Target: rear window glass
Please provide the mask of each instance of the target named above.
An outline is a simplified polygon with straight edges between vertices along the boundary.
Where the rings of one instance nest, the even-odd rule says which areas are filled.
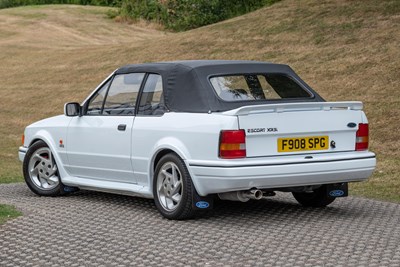
[[[215,76],[209,79],[215,91],[220,98],[226,101],[260,100],[272,100],[294,98],[310,98],[312,95],[291,78],[283,74],[242,74],[238,75],[233,75]]]

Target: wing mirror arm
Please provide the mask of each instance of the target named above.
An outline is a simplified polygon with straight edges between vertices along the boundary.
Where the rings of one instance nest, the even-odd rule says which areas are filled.
[[[81,107],[79,103],[75,102],[69,102],[64,105],[64,114],[69,117],[79,116],[80,117],[82,116],[82,112],[83,108]]]

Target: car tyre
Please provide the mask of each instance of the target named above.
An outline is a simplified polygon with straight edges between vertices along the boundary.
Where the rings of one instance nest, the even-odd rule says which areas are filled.
[[[64,186],[61,181],[57,165],[50,149],[46,143],[42,141],[38,141],[33,144],[28,150],[25,156],[23,163],[23,173],[25,181],[30,190],[36,194],[42,196],[58,196],[64,194]]]
[[[326,185],[324,185],[320,187],[311,192],[294,192],[292,193],[294,197],[302,206],[309,207],[325,207],[333,202],[336,198],[336,197],[329,196],[326,192]]]
[[[193,209],[193,197],[195,190],[189,173],[185,164],[181,158],[175,154],[171,153],[162,157],[158,163],[154,174],[153,187],[153,191],[155,204],[159,212],[166,218],[178,220],[188,219],[194,217],[196,210]]]

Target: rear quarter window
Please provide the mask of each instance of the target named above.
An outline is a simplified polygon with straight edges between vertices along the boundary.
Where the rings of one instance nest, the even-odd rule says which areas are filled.
[[[214,76],[209,79],[216,93],[222,100],[232,102],[230,101],[272,100],[302,98],[311,98],[312,94],[302,87],[292,78],[284,74],[237,74],[233,75]]]

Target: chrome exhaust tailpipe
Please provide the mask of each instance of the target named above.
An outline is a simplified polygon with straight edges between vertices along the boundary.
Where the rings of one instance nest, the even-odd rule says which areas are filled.
[[[261,190],[255,189],[251,189],[253,190],[246,191],[245,190],[244,195],[250,199],[259,200],[263,198],[263,192]]]
[[[223,200],[237,201],[246,202],[250,200],[250,199],[259,200],[263,198],[263,193],[261,190],[255,189],[251,189],[253,190],[243,191],[239,191],[223,193],[218,194],[219,198]]]

